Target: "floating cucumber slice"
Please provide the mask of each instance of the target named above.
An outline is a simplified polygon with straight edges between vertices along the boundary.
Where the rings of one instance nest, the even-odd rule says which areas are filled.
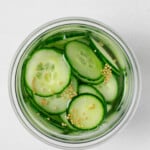
[[[98,49],[98,51],[102,56],[106,62],[108,62],[114,71],[114,72],[119,73],[119,68],[116,63],[115,61],[117,61],[113,59],[105,49],[101,46],[100,42],[99,42],[92,37],[91,36],[91,40],[96,49]]]
[[[28,86],[33,92],[34,93],[41,96],[48,96],[53,95],[60,92],[69,84],[71,75],[71,71],[69,66],[67,62],[66,62],[61,54],[57,52],[53,49],[43,49],[34,53],[28,62],[27,62],[25,75],[25,79]]]
[[[90,129],[95,128],[103,121],[105,113],[105,106],[101,100],[97,97],[93,95],[89,94],[81,94],[73,99],[69,106],[68,112],[68,116],[70,116],[70,120],[71,124],[77,128],[85,130],[89,130]]]
[[[100,34],[96,35],[100,41],[98,42],[102,43],[110,49],[113,53],[117,59],[118,64],[119,62],[119,67],[122,67],[120,68],[125,69],[127,65],[125,58],[125,56],[123,54],[123,50],[122,50],[123,48],[111,37],[105,36],[107,35],[103,32],[104,33],[98,33]],[[95,35],[96,34],[92,34],[93,38]]]
[[[73,69],[76,72],[82,77],[91,80],[97,80],[101,77],[102,65],[101,61],[100,61],[94,53],[91,48],[84,44],[80,42],[75,41],[71,41],[73,42],[70,42],[66,45],[65,56],[67,60],[70,64]]]

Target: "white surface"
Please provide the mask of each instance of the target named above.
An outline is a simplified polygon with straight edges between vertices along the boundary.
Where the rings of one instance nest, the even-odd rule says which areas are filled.
[[[65,16],[75,16],[90,17],[101,21],[110,26],[119,33],[132,49],[138,58],[142,73],[143,89],[140,104],[136,113],[133,119],[123,131],[115,136],[110,140],[98,147],[93,148],[93,150],[101,149],[104,150],[130,150],[134,149],[138,150],[150,148],[150,101],[149,97],[150,71],[149,67],[150,61],[150,0],[23,0],[25,1],[17,0],[0,0],[0,64],[0,119],[1,117],[0,126],[0,149],[11,150],[9,149],[22,150],[49,150],[47,149],[56,150],[58,149],[49,146],[39,141],[27,132],[17,119],[11,107],[7,88],[9,63],[17,48],[27,35],[37,27],[48,21]]]

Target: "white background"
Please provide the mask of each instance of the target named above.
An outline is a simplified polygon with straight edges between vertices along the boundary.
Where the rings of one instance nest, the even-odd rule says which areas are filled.
[[[20,44],[30,32],[31,32],[37,27],[48,21],[65,16],[78,16],[94,18],[112,27],[124,40],[132,48],[138,59],[141,69],[143,85],[141,99],[137,112],[132,120],[124,130],[105,143],[98,147],[93,148],[93,150],[101,149],[104,150],[132,150],[134,149],[139,150],[143,149],[145,150],[150,149],[150,94],[150,44],[150,0],[0,0],[0,150],[11,150],[9,149],[22,150],[58,150],[39,141],[27,132],[17,119],[10,104],[7,85],[8,85],[8,71],[12,57]]]

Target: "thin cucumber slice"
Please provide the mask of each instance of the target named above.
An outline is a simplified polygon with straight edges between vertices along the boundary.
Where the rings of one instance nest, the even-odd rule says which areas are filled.
[[[36,128],[39,128],[43,130],[43,129],[48,133],[50,132],[54,134],[57,133],[63,134],[64,132],[64,130],[59,128],[55,125],[52,124],[51,120],[45,117],[44,119],[44,117],[40,115],[39,111],[35,108],[34,107],[30,102],[27,102],[25,106],[27,110],[28,116],[29,120],[30,118],[31,124],[32,122],[34,126],[39,126]]]
[[[49,48],[53,47],[64,50],[65,49],[65,45],[69,42],[76,40],[82,39],[86,36],[84,36],[80,35],[82,36],[77,36],[68,38],[64,36],[62,40],[60,40],[46,44],[45,47]]]
[[[53,32],[54,31],[51,31],[42,37],[42,41],[46,44],[54,43],[55,42],[64,40],[65,41],[67,39],[75,38],[74,41],[76,38],[74,37],[81,37],[79,36],[85,37],[87,36],[87,32],[77,31],[71,31],[73,32],[69,31],[66,31],[59,29],[59,32],[58,30]]]
[[[85,37],[86,38],[80,38],[75,41],[77,41],[85,44],[89,46],[90,44],[90,40],[89,39]]]
[[[110,112],[112,109],[112,104],[107,104],[107,112]]]
[[[77,95],[77,84],[76,86],[77,82],[75,85],[75,80],[76,79],[72,78],[71,83],[69,85],[62,93],[58,94],[48,97],[43,97],[36,95],[34,95],[34,99],[35,101],[42,109],[51,114],[59,114],[67,110],[68,105],[72,99],[73,97]]]
[[[101,93],[102,93],[102,94],[107,102],[112,102],[116,99],[118,92],[118,85],[116,77],[115,77],[113,74],[107,83],[103,82],[102,84],[94,85],[95,88]]]
[[[67,62],[64,60],[63,55],[53,49],[42,49],[44,50],[40,50],[34,53],[28,62],[27,62],[25,75],[25,79],[28,86],[33,92],[34,93],[41,96],[48,96],[53,95],[60,92],[69,84],[71,75],[71,70]]]
[[[100,42],[96,40],[92,37],[91,36],[91,40],[93,44],[98,51],[99,53],[100,51],[100,54],[104,57],[104,61],[105,60],[111,65],[113,70],[117,73],[119,73],[119,68],[116,63],[116,60],[113,59],[106,50],[102,47]]]
[[[70,122],[68,121],[68,117],[66,113],[67,112],[65,112],[60,115],[60,116],[63,121],[67,126],[69,128],[72,130],[73,130],[77,131],[78,129],[72,126]]]
[[[73,42],[69,42],[66,46],[65,53],[66,60],[67,59],[71,66],[81,77],[92,80],[97,80],[101,77],[102,65],[101,61],[100,61],[94,53],[91,48],[84,44],[80,42],[75,41],[71,41]]]
[[[105,113],[105,107],[102,101],[97,97],[91,94],[81,94],[73,99],[70,104],[68,110],[68,115],[70,118],[70,120],[71,124],[77,128],[85,130],[89,130],[95,128],[103,121]]]
[[[95,88],[89,85],[83,84],[79,86],[79,94],[87,93],[92,94],[100,98],[101,100],[105,101],[103,95]]]
[[[110,36],[108,37],[109,36],[105,34],[107,33],[102,32],[104,33],[99,33],[97,36],[99,37],[101,42],[105,45],[111,50],[112,50],[113,54],[116,56],[118,64],[119,64],[119,68],[120,67],[123,69],[125,69],[127,65],[124,54],[123,55],[124,51],[123,53],[123,48],[111,37]],[[94,33],[93,36],[95,36]]]

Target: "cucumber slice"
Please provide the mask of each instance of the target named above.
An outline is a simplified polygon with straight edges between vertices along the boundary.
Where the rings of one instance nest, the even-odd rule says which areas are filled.
[[[95,88],[101,93],[102,93],[102,94],[107,102],[112,102],[116,99],[118,92],[118,85],[116,77],[113,75],[112,75],[110,79],[107,83],[103,82],[102,84],[94,85]]]
[[[72,77],[71,83],[69,85],[62,93],[58,94],[48,97],[43,97],[36,95],[34,95],[34,99],[35,101],[42,109],[51,114],[59,114],[65,111],[66,111],[67,108],[69,103],[73,97],[77,95],[77,82],[75,85],[75,78]]]
[[[67,126],[69,128],[72,130],[73,130],[77,131],[78,129],[72,126],[70,122],[69,123],[68,118],[66,112],[65,112],[60,115],[60,116],[63,121]]]
[[[97,36],[99,37],[101,42],[105,45],[111,50],[113,50],[113,54],[116,56],[118,64],[119,64],[119,68],[120,66],[123,70],[125,69],[127,65],[127,60],[126,62],[125,57],[123,53],[124,53],[123,50],[123,49],[113,38],[109,36],[109,37],[105,34],[107,33],[102,32],[104,33],[101,33]],[[95,36],[94,33],[93,36]]]
[[[40,50],[34,53],[27,63],[26,68],[25,75],[25,79],[28,86],[33,92],[34,93],[41,96],[48,96],[53,95],[60,92],[69,84],[71,75],[71,70],[67,62],[64,60],[63,55],[57,52],[53,49],[42,49],[44,50]]]
[[[84,44],[80,42],[74,41],[70,42],[66,45],[65,53],[65,56],[68,61],[73,69],[74,70],[82,77],[91,80],[97,80],[101,77],[102,65],[101,61],[100,61],[94,53],[91,48]]]
[[[86,36],[78,36],[67,38],[64,36],[64,39],[49,43],[44,46],[48,48],[49,48],[53,47],[64,50],[65,49],[65,45],[69,42],[76,40],[82,39]]]
[[[26,103],[31,103],[31,104],[34,110],[35,109],[37,113],[37,118],[41,118],[42,117],[47,123],[48,121],[50,125],[51,124],[59,128],[59,129],[63,129],[64,132],[67,132],[67,130],[64,131],[64,129],[68,129],[66,127],[62,126],[62,123],[63,121],[59,115],[55,114],[50,114],[44,110],[36,103],[35,102],[33,99],[34,98],[28,97],[29,98],[25,98]],[[29,110],[28,111],[29,113]]]
[[[74,127],[85,130],[89,130],[95,128],[103,121],[105,113],[105,106],[101,100],[97,97],[91,94],[81,94],[73,99],[70,104],[68,110],[68,114],[67,114],[70,118],[69,120]]]
[[[79,94],[87,93],[92,94],[98,97],[102,100],[105,101],[103,95],[95,88],[89,85],[82,84],[84,85],[80,85],[79,88]]]
[[[105,61],[111,65],[109,66],[112,66],[113,71],[117,73],[119,73],[119,68],[116,63],[116,59],[115,61],[109,54],[101,45],[101,43],[96,40],[92,37],[90,37],[91,40],[93,44],[100,54],[103,56],[104,60]]]

